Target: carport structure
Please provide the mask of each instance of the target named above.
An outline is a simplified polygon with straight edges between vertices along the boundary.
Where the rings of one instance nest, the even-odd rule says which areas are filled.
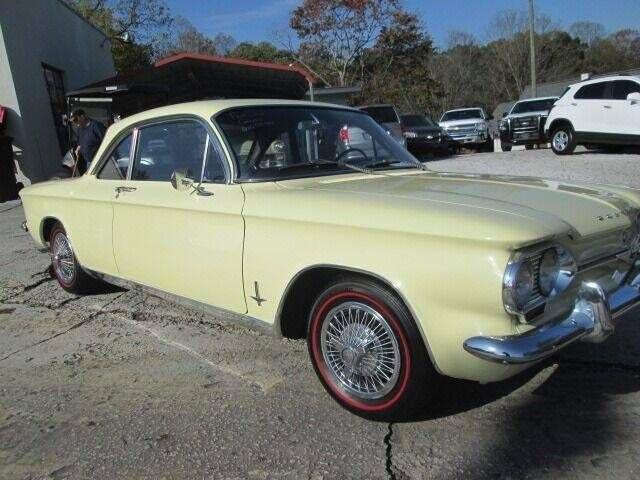
[[[141,70],[119,74],[68,93],[67,100],[70,108],[81,106],[91,116],[108,124],[118,117],[125,117],[142,110],[168,104],[204,99],[227,98],[264,98],[303,99],[308,91],[321,84],[320,80],[306,70],[296,65],[286,65],[194,53],[180,53],[159,60],[151,67]]]

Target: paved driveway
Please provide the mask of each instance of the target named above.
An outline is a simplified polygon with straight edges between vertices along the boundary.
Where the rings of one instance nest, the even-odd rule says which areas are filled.
[[[101,295],[78,297],[64,293],[47,274],[48,255],[36,252],[28,236],[18,228],[24,214],[18,204],[0,204],[0,479],[99,479],[132,478],[278,479],[561,478],[637,478],[640,465],[640,324],[630,317],[604,345],[578,345],[536,371],[507,383],[485,387],[454,381],[442,392],[443,400],[410,422],[390,424],[365,421],[337,407],[316,381],[303,341],[275,340],[135,291],[114,290]],[[640,186],[640,156],[583,154],[560,159],[547,150],[461,156],[428,164],[434,169],[494,173],[529,174]]]

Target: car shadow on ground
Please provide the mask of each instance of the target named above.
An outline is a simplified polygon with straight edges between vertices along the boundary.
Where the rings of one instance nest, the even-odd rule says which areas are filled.
[[[511,398],[505,398],[495,406],[501,422],[487,424],[482,410],[471,413],[478,429],[477,436],[479,451],[466,452],[465,478],[476,480],[487,478],[528,478],[544,471],[571,472],[578,464],[605,478],[611,473],[613,455],[624,455],[625,445],[636,442],[627,411],[616,397],[640,391],[640,363],[637,359],[640,346],[640,324],[631,318],[617,326],[616,334],[602,344],[577,343],[564,350],[562,354],[510,380],[494,384],[483,385],[461,381],[447,381],[438,395],[442,400],[424,407],[422,411],[399,421],[407,422],[431,420],[471,411],[497,401],[524,386],[544,369],[554,369],[539,385]]]
[[[640,148],[631,146],[629,147],[624,147],[596,148],[579,150],[572,153],[571,155],[587,155],[591,154],[610,155],[614,155],[627,154],[634,155],[640,154]]]
[[[586,366],[566,365],[560,364],[548,379],[528,396],[501,411],[503,416],[499,425],[494,425],[483,434],[478,435],[486,441],[480,443],[480,450],[469,455],[470,461],[464,468],[470,474],[464,478],[475,480],[490,478],[529,478],[545,471],[568,472],[573,470],[578,462],[601,473],[606,478],[612,461],[607,457],[634,440],[624,425],[625,419],[620,417],[619,410],[612,406],[611,396],[640,391],[640,376],[619,371],[597,370]]]

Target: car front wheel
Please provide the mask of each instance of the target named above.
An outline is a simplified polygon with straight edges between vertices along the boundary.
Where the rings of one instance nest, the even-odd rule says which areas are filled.
[[[369,418],[384,419],[397,418],[398,414],[405,414],[419,402],[424,401],[439,376],[432,367],[421,338],[406,307],[390,292],[373,282],[357,279],[343,281],[328,288],[318,298],[312,310],[308,327],[308,345],[311,359],[316,372],[324,387],[341,405],[355,413]]]
[[[53,273],[59,284],[68,292],[78,294],[94,292],[100,284],[100,282],[87,274],[82,268],[76,257],[64,227],[60,223],[56,223],[52,228],[49,240],[52,266]]]
[[[551,147],[555,154],[562,155],[572,154],[576,147],[574,130],[568,125],[560,125],[554,129],[551,138]]]
[[[512,149],[512,145],[504,142],[501,142],[501,150],[504,152],[510,152]]]

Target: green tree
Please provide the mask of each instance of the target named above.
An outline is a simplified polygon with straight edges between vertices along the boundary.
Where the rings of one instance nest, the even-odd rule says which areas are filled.
[[[173,20],[167,7],[163,0],[66,0],[66,2],[80,14],[103,31],[110,40],[116,69],[122,71],[144,67],[150,65],[154,57],[159,53],[170,35],[170,30]]]
[[[360,101],[366,103],[390,102],[395,104],[405,111],[430,110],[435,85],[431,76],[430,67],[431,58],[434,52],[432,39],[424,31],[418,17],[414,14],[399,10],[393,12],[390,23],[382,27],[374,45],[361,56],[363,60],[361,76],[360,80],[363,86]]]
[[[586,50],[583,68],[584,71],[592,73],[600,73],[611,72],[636,68],[640,67],[640,31],[636,30],[626,29],[614,33],[607,37],[599,40],[595,42]]]
[[[238,58],[256,61],[279,63],[289,63],[291,59],[289,52],[279,49],[271,43],[265,41],[257,43],[242,42],[237,45],[227,53],[228,57]]]

